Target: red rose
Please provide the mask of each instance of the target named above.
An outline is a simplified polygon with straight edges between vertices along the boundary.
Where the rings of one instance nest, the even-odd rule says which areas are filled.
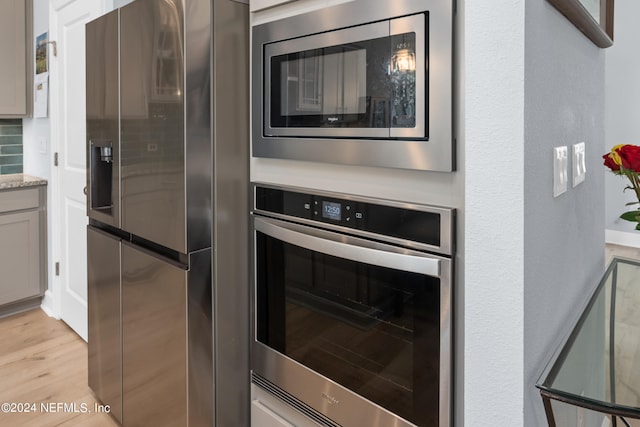
[[[614,160],[611,156],[611,153],[608,153],[602,156],[604,160],[604,165],[610,168],[612,171],[617,172],[620,170],[620,167]]]
[[[627,144],[619,147],[617,151],[620,156],[622,163],[622,168],[630,170],[634,172],[640,172],[640,146],[632,145]]]

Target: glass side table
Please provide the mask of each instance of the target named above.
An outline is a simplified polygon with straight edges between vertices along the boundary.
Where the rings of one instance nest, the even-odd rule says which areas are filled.
[[[540,390],[549,426],[554,427],[640,427],[640,262],[617,258],[613,258],[602,279],[565,343],[556,353],[535,386]]]

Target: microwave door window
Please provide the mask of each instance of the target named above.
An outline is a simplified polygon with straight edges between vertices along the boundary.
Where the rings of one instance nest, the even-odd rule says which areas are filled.
[[[322,56],[310,56],[296,61],[298,75],[291,76],[298,79],[297,89],[298,89],[296,108],[297,114],[317,114],[321,111],[322,103],[322,80],[323,66],[324,62]],[[287,111],[285,115],[291,115],[291,111]],[[287,108],[291,103],[286,103]]]
[[[281,99],[282,101],[280,114],[285,117],[289,117],[299,115],[318,115],[322,111],[323,71],[324,58],[320,55],[314,55],[313,52],[303,52],[299,58],[281,62]]]
[[[270,124],[272,128],[303,128],[307,127],[358,128],[388,128],[390,121],[390,102],[393,91],[390,73],[390,37],[384,37],[364,41],[271,56],[271,80],[270,89],[271,95]]]
[[[366,50],[358,49],[329,54],[324,57],[323,77],[324,99],[322,113],[327,119],[328,123],[331,124],[332,118],[336,118],[341,115],[354,115],[349,117],[357,118],[357,115],[365,113],[366,105]]]
[[[366,50],[361,49],[324,54],[319,50],[303,52],[297,58],[282,62],[280,71],[281,87],[281,98],[280,113],[282,117],[309,116],[319,116],[326,117],[325,122],[330,125],[338,122],[338,116],[351,115],[357,120],[357,115],[366,113],[366,58]]]

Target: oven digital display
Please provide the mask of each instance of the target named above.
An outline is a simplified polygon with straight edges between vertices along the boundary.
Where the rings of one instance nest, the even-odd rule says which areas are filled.
[[[339,203],[324,201],[322,201],[322,217],[325,218],[337,221],[341,221],[341,215],[342,205]]]

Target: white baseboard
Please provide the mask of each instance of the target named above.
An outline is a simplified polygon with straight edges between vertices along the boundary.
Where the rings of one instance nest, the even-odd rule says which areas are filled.
[[[640,248],[640,231],[630,232],[626,232],[615,230],[605,229],[605,242],[611,244]]]
[[[56,314],[56,312],[53,307],[53,299],[52,294],[50,290],[47,290],[42,300],[41,305],[41,309],[49,316],[54,318],[58,320],[60,319],[60,316]]]

